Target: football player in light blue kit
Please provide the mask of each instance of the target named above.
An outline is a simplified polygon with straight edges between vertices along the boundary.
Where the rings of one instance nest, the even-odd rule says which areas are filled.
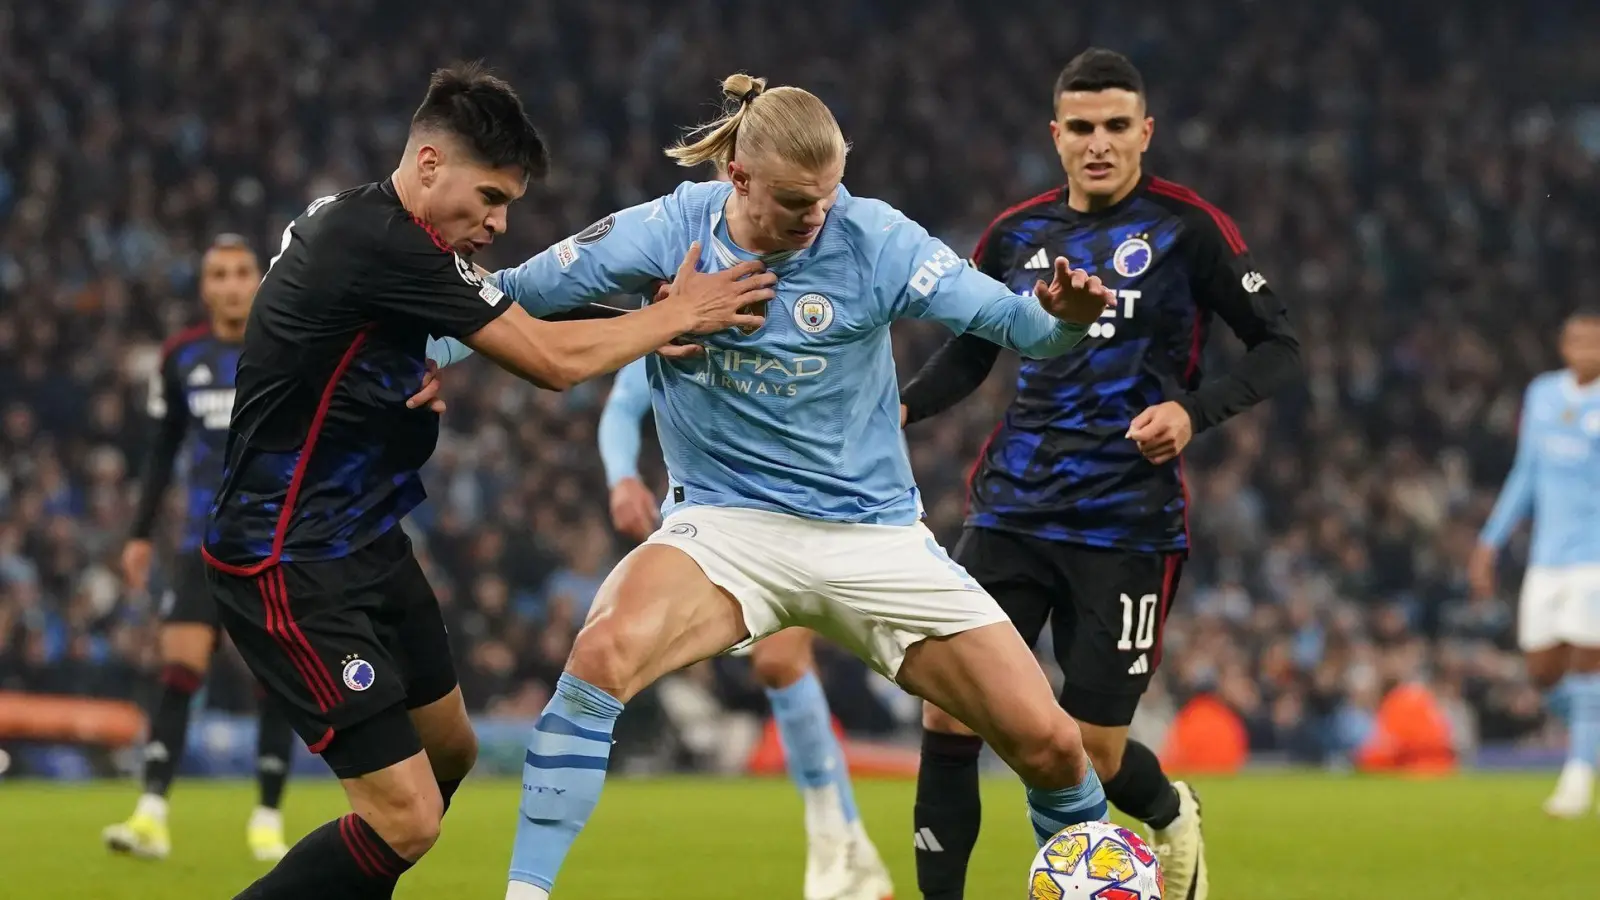
[[[904,688],[946,710],[986,739],[1024,780],[1039,842],[1071,823],[1104,818],[1107,804],[1073,721],[1061,710],[1039,665],[996,602],[944,553],[925,526],[902,435],[889,324],[905,316],[940,321],[958,333],[975,332],[1031,358],[1059,355],[1075,345],[1112,300],[1100,281],[1059,261],[1052,281],[1025,298],[977,271],[915,223],[879,201],[853,197],[840,185],[847,147],[831,112],[809,92],[736,75],[723,84],[738,109],[668,154],[686,166],[715,161],[731,181],[683,185],[671,195],[608,217],[497,278],[499,288],[536,314],[547,314],[617,293],[642,293],[669,277],[688,248],[704,246],[699,265],[716,271],[757,258],[779,279],[760,328],[719,331],[695,356],[680,348],[647,361],[654,410],[671,480],[661,528],[617,566],[602,588],[528,748],[506,900],[545,900],[573,841],[597,804],[607,767],[613,724],[628,699],[666,673],[793,626],[811,628],[846,647]]]
[[[1600,754],[1600,310],[1585,310],[1570,317],[1563,328],[1560,351],[1567,368],[1538,376],[1526,390],[1514,465],[1481,536],[1469,570],[1474,590],[1484,596],[1494,594],[1496,557],[1519,522],[1531,516],[1533,523],[1531,550],[1519,604],[1518,635],[1533,681],[1548,689],[1564,678],[1570,707],[1568,757],[1554,791],[1543,807],[1549,815],[1566,818],[1580,816],[1592,806],[1597,758]]]
[[[804,800],[808,850],[804,894],[806,900],[861,896],[876,900],[893,895],[893,883],[861,820],[843,750],[833,730],[831,711],[815,670],[814,632],[798,627],[783,630],[747,648],[755,675],[766,691],[784,752],[787,769]],[[639,541],[647,540],[659,524],[659,497],[645,485],[638,472],[642,419],[652,406],[646,360],[639,359],[618,372],[599,421],[599,448],[610,492],[610,511],[616,530]]]

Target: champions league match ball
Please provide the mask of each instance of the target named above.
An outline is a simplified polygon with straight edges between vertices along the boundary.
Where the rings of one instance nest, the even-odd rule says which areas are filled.
[[[1165,887],[1164,879],[1156,854],[1144,840],[1129,829],[1110,823],[1096,821],[1071,826],[1056,834],[1034,857],[1029,877],[1028,900],[1163,900]]]

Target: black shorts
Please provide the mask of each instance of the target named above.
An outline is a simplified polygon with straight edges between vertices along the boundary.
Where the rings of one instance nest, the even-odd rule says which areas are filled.
[[[1128,725],[1161,659],[1164,627],[1181,574],[1185,552],[1133,552],[1054,541],[999,530],[969,527],[964,531],[953,556],[1000,604],[1029,645],[1035,646],[1048,619],[1051,623],[1054,653],[1065,676],[1061,704],[1074,718],[1091,724],[1112,727]]]
[[[160,604],[160,617],[163,624],[197,624],[215,628],[219,627],[217,607],[206,574],[208,567],[198,549],[179,553],[173,560],[167,587]]]
[[[344,558],[314,562],[277,564],[254,576],[243,577],[208,568],[208,577],[225,627],[250,670],[286,712],[295,730],[342,778],[355,777],[381,769],[421,752],[420,740],[404,712],[442,699],[458,684],[439,605],[402,530],[396,528]]]

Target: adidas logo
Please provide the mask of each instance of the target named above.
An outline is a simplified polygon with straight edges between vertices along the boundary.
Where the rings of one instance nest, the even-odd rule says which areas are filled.
[[[1047,269],[1051,268],[1052,264],[1046,251],[1044,248],[1040,248],[1028,261],[1023,268],[1028,270]]]
[[[208,366],[202,364],[193,369],[187,379],[188,385],[193,386],[210,384],[213,380],[213,375]]]
[[[944,849],[930,829],[924,826],[916,831],[914,837],[914,844],[916,849],[935,853],[943,853]]]
[[[1142,653],[1127,670],[1129,675],[1140,675],[1150,673],[1150,666],[1147,654]]]

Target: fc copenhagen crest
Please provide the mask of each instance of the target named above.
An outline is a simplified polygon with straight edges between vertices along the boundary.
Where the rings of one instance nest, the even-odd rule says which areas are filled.
[[[834,317],[833,305],[827,297],[817,293],[806,293],[796,300],[793,311],[795,323],[804,331],[811,334],[820,333],[830,326]]]
[[[1125,278],[1132,278],[1143,274],[1149,267],[1153,258],[1153,249],[1147,240],[1141,236],[1134,236],[1123,241],[1116,249],[1113,256],[1113,267],[1117,273]]]

